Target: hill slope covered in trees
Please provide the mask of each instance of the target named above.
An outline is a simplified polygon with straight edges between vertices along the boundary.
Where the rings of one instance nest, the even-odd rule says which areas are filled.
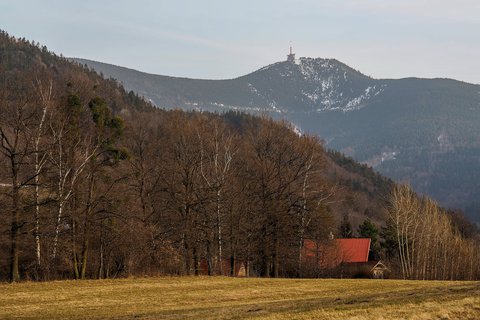
[[[417,192],[431,196],[445,206],[462,209],[474,220],[480,221],[480,205],[477,195],[480,191],[480,126],[480,86],[449,79],[425,79],[409,78],[396,80],[371,78],[334,59],[300,58],[293,62],[285,61],[272,64],[250,74],[229,80],[206,80],[179,78],[153,75],[98,62],[79,59],[75,60],[122,82],[128,90],[132,90],[145,97],[160,107],[219,111],[236,110],[257,114],[267,113],[278,119],[287,119],[305,132],[319,135],[327,142],[327,146],[347,154],[360,162],[368,164],[384,175],[397,181],[409,182]]]

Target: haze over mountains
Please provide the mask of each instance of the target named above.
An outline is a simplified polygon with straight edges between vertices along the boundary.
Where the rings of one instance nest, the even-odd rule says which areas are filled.
[[[144,96],[157,106],[168,109],[176,108],[215,111],[237,110],[255,114],[266,113],[276,118],[283,118],[292,122],[302,131],[320,135],[325,140],[327,148],[333,148],[375,168],[379,172],[398,181],[410,182],[417,192],[428,194],[445,206],[463,209],[473,220],[480,221],[480,201],[477,196],[480,189],[480,86],[450,79],[428,79],[408,78],[396,80],[371,78],[334,59],[299,58],[275,63],[239,78],[226,80],[203,80],[172,77],[148,74],[129,69],[82,59],[75,60],[121,82],[126,88]]]

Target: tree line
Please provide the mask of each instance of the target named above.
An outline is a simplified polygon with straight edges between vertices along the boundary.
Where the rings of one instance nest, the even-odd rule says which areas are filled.
[[[9,235],[8,277],[12,282],[24,278],[100,278],[128,274],[150,274],[161,273],[198,274],[201,260],[207,264],[207,274],[225,274],[226,264],[233,266],[237,260],[247,263],[248,269],[260,276],[294,275],[299,262],[303,240],[332,222],[325,208],[334,186],[327,184],[321,176],[324,165],[324,152],[317,138],[306,136],[297,136],[289,126],[266,119],[245,125],[241,132],[233,129],[219,116],[196,113],[189,114],[180,111],[137,114],[134,121],[125,122],[108,107],[106,101],[76,82],[60,87],[47,75],[20,78],[5,75],[0,94],[0,130],[2,198],[2,213],[8,222],[2,225]]]

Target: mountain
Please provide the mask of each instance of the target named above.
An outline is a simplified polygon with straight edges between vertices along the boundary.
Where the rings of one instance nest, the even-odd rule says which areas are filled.
[[[204,80],[172,77],[148,74],[125,68],[93,61],[78,59],[72,59],[120,82],[127,88],[143,96],[157,106],[168,109],[176,108],[224,112],[232,109],[257,114],[266,113],[277,119],[286,119],[303,131],[320,135],[328,148],[336,149],[353,158],[372,167],[379,172],[397,181],[409,182],[417,192],[431,196],[445,206],[463,209],[473,219],[480,222],[480,201],[477,196],[480,191],[480,99],[480,86],[450,79],[373,79],[334,59],[302,58],[275,63],[239,78],[224,80]]]
[[[273,64],[245,76],[234,79],[224,80],[203,80],[152,75],[121,67],[82,59],[72,59],[77,62],[88,66],[107,76],[119,80],[128,89],[139,93],[160,107],[171,108],[179,107],[206,110],[237,110],[259,112],[270,112],[282,114],[303,112],[318,112],[340,110],[345,112],[358,109],[365,105],[368,101],[383,91],[383,84],[356,71],[336,60],[328,59],[319,59],[301,58],[294,63],[286,61]]]

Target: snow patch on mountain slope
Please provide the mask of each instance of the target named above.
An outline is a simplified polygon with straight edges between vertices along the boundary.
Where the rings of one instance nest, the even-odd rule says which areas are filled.
[[[256,105],[258,106],[252,105],[248,106],[242,105],[234,105],[226,104],[218,102],[200,103],[193,102],[186,102],[185,105],[189,106],[193,110],[200,111],[204,111],[213,109],[219,111],[217,110],[230,111],[228,110],[239,111],[257,113],[264,112],[285,113],[286,111],[278,107],[275,101],[271,101],[266,105]]]
[[[300,93],[302,97],[302,101],[307,101],[315,111],[322,112],[338,110],[346,112],[357,110],[367,105],[370,99],[380,94],[384,89],[385,85],[366,84],[365,89],[359,92],[358,90],[346,89],[351,87],[350,70],[335,60],[325,59],[300,58],[296,64],[289,68],[284,69],[281,76],[294,76],[295,66],[302,79],[302,89]]]
[[[389,151],[384,151],[380,154],[374,156],[366,161],[362,162],[363,163],[373,168],[376,168],[382,164],[387,161],[392,161],[397,159],[397,157],[400,153],[399,151],[391,150],[387,150]]]
[[[254,107],[256,108],[267,111],[279,113],[285,112],[286,111],[280,108],[279,108],[276,101],[267,97],[259,92],[255,87],[255,86],[250,83],[247,83],[247,86],[250,92],[261,98],[265,101],[267,101],[267,103],[268,107]],[[241,107],[234,106],[236,108],[232,110],[241,110]],[[252,103],[253,102],[249,103],[252,104]]]
[[[311,58],[300,58],[298,65],[301,72],[306,78],[314,80],[319,80],[318,76],[319,74],[318,70],[323,70],[323,71],[336,69],[339,67],[330,61],[332,60],[319,58],[315,59]]]
[[[247,83],[248,89],[249,87],[250,92],[258,95],[258,91],[251,83]]]
[[[373,97],[374,97],[381,93],[384,89],[385,85],[380,86],[378,89],[376,85],[372,87],[370,86],[366,88],[364,93],[361,95],[349,101],[342,109],[345,112],[356,110],[357,110],[364,106],[367,101]]]

